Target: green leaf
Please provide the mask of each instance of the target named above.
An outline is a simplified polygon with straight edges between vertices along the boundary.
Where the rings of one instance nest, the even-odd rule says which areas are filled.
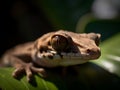
[[[101,44],[101,48],[102,54],[101,58],[97,59],[99,60],[94,62],[98,65],[99,65],[110,72],[115,74],[120,77],[120,69],[119,71],[120,67],[120,33],[116,35],[105,41]]]
[[[12,77],[12,74],[13,68],[0,68],[0,89],[5,90],[40,90],[38,89],[43,90],[58,90],[56,86],[55,85],[51,83],[46,81],[40,77],[36,76],[35,77],[36,80],[34,84],[28,83],[26,79],[26,77],[24,77],[20,80],[18,80]]]

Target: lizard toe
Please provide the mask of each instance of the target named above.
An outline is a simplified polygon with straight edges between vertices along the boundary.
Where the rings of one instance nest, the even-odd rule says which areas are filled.
[[[46,72],[44,68],[37,68],[33,66],[32,68],[31,66],[32,71],[36,73],[39,73],[41,75],[39,76],[46,77],[47,76]]]
[[[33,76],[32,72],[30,68],[31,67],[27,67],[26,69],[25,67],[25,71],[27,76],[27,81],[30,82]]]
[[[24,68],[22,66],[21,68],[17,68],[13,71],[12,75],[14,78],[18,78],[21,74],[22,73],[24,72]]]

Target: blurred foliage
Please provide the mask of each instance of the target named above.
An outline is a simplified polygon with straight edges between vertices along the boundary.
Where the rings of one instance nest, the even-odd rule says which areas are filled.
[[[120,67],[120,48],[119,47],[120,41],[119,37],[120,39],[120,33],[118,33],[118,34],[114,36],[109,39],[108,39],[103,42],[102,42],[101,47],[102,55],[100,59],[99,57],[98,61],[95,61],[95,63],[99,65],[108,71],[115,74],[120,77],[120,69],[119,71]]]
[[[76,32],[88,32],[86,33],[91,32],[99,33],[103,36],[101,36],[101,41],[105,40],[105,39],[109,38],[114,35],[120,32],[120,19],[116,18],[116,19],[107,20],[101,19],[97,19],[92,13],[88,13],[86,14],[79,19],[76,27]]]
[[[54,26],[55,30],[60,29],[64,29],[68,30],[75,31],[75,28],[78,20],[81,16],[89,11],[90,11],[90,10],[93,0],[52,0],[53,1],[45,0],[38,0],[38,4],[39,2],[38,6],[41,7],[42,7],[43,10],[53,25],[53,28]],[[85,2],[87,1],[87,3]]]
[[[1,47],[2,47],[0,51],[3,51],[19,43],[31,40],[33,40],[45,33],[49,32],[50,31],[61,29],[65,29],[76,32],[92,32],[101,33],[102,37],[102,41],[101,46],[102,54],[101,58],[95,61],[84,64],[79,66],[74,69],[78,72],[75,75],[71,69],[70,69],[65,77],[63,77],[58,73],[54,71],[53,72],[48,70],[48,76],[45,80],[37,75],[35,77],[35,82],[32,84],[27,83],[26,79],[25,77],[20,80],[15,80],[17,79],[12,78],[11,74],[13,70],[13,68],[0,68],[0,89],[5,90],[38,90],[38,89],[45,90],[71,90],[75,89],[94,90],[92,89],[98,90],[119,89],[120,89],[120,70],[119,72],[120,64],[120,52],[119,48],[120,40],[120,34],[118,34],[120,31],[120,19],[118,18],[110,20],[102,20],[98,19],[92,14],[91,13],[91,7],[94,0],[16,0],[12,0],[8,2],[5,1],[3,5],[4,5],[3,11],[1,15],[2,15],[2,26],[0,38],[2,43],[1,42]]]

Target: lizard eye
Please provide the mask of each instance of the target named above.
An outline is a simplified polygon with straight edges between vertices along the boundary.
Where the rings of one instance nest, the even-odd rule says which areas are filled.
[[[51,44],[52,48],[53,48],[57,51],[62,51],[66,49],[68,45],[68,41],[66,37],[60,35],[56,35],[52,37],[51,40]]]

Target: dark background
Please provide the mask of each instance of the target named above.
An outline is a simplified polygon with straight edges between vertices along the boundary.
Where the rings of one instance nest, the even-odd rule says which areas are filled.
[[[95,0],[6,0],[2,0],[1,5],[1,12],[0,19],[1,17],[0,37],[0,42],[1,40],[0,47],[0,55],[1,55],[8,49],[20,43],[22,43],[34,40],[39,37],[45,33],[56,30],[61,29],[66,29],[71,31],[75,31],[76,25],[79,19],[87,13],[91,13],[91,7],[94,1]],[[102,34],[102,40],[104,40],[109,37],[119,32],[120,28],[120,20],[118,19],[116,20],[100,20],[90,21],[92,22],[88,24],[84,31],[85,32],[97,32]]]
[[[35,2],[31,0],[5,0],[7,1],[2,0],[5,2],[2,2],[2,6],[1,21],[1,25],[0,42],[1,40],[0,49],[0,55],[6,50],[11,47],[17,45],[15,44],[23,43],[28,41],[35,40],[35,39],[43,34],[53,30],[52,26],[50,22],[47,18],[45,14],[43,13],[42,9],[33,4],[37,2]]]

